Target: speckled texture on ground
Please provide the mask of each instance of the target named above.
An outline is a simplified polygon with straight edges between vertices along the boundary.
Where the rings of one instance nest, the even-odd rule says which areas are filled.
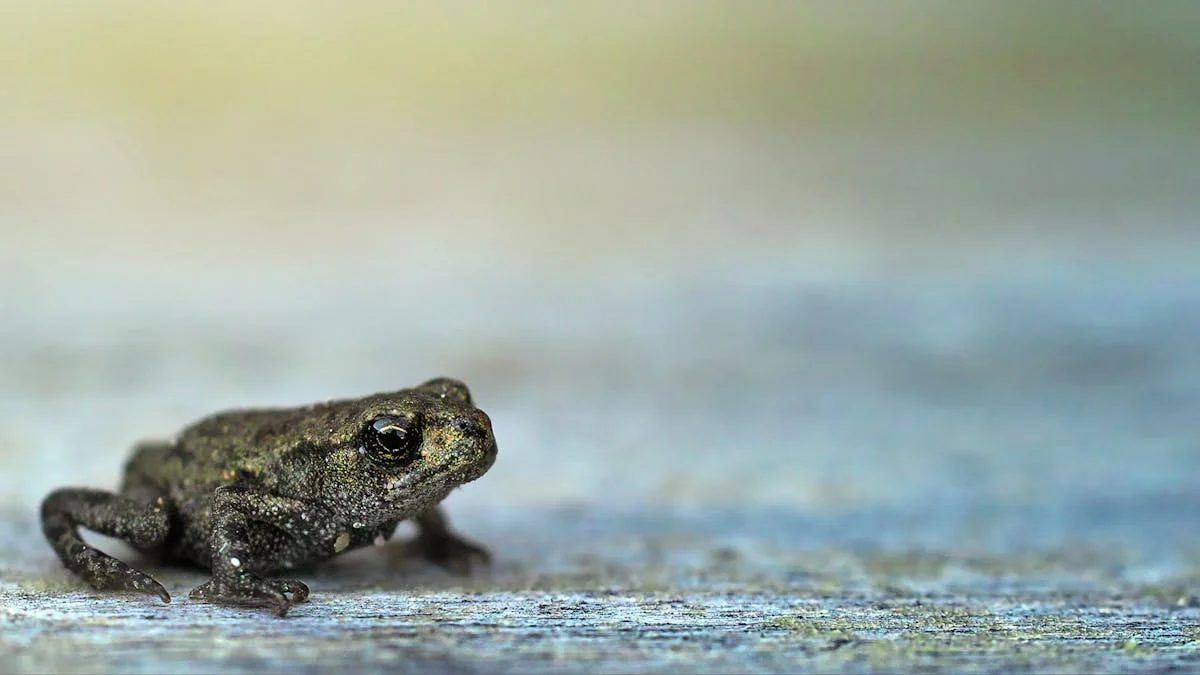
[[[26,563],[6,570],[2,586],[5,663],[22,672],[167,670],[189,672],[356,668],[424,672],[703,672],[860,671],[917,668],[949,672],[1026,670],[1149,671],[1200,663],[1200,613],[1191,594],[1200,561],[1181,561],[1176,572],[1164,575],[1154,565],[1081,544],[1010,555],[958,548],[881,550],[854,543],[871,540],[871,528],[904,528],[904,518],[885,513],[838,517],[759,511],[696,511],[665,514],[616,513],[600,508],[468,511],[463,525],[488,534],[503,552],[494,571],[468,580],[455,580],[416,564],[360,551],[309,576],[314,598],[281,621],[266,613],[194,604],[182,599],[166,607],[146,598],[101,596],[82,589],[43,554],[32,527],[5,534],[21,550],[4,553]],[[200,572],[151,568],[177,596],[204,578]],[[920,518],[933,533],[971,526],[955,518],[923,514]]]

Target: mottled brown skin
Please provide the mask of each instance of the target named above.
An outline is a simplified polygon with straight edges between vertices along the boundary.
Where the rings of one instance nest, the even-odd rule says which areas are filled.
[[[128,460],[119,494],[87,488],[62,488],[48,495],[41,507],[42,530],[65,566],[97,589],[145,592],[170,602],[169,593],[153,578],[86,544],[78,533],[79,526],[119,539],[169,562],[191,562],[212,570],[212,579],[191,591],[190,599],[213,603],[269,606],[280,616],[308,597],[308,588],[298,580],[265,578],[272,574],[327,559],[346,551],[388,540],[401,520],[413,519],[420,531],[412,546],[425,557],[450,570],[465,574],[474,558],[487,563],[487,550],[454,535],[437,505],[455,488],[482,476],[495,461],[497,450],[488,415],[474,406],[468,388],[456,379],[438,378],[411,389],[290,409],[234,410],[209,416],[184,429],[174,441],[141,444]]]

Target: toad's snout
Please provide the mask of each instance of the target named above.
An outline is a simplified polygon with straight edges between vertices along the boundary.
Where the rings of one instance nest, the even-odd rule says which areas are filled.
[[[466,437],[487,440],[492,438],[492,427],[490,418],[481,410],[476,409],[469,413],[456,417],[451,423],[451,427],[457,432]]]
[[[448,438],[447,448],[450,450],[452,458],[449,463],[455,465],[463,472],[465,480],[472,480],[483,474],[494,462],[498,453],[490,418],[480,409],[472,409],[456,413],[447,423],[445,427]]]

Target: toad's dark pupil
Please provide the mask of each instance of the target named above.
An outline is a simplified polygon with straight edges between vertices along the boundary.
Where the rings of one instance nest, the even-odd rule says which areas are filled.
[[[412,433],[403,426],[404,420],[388,417],[374,420],[372,427],[375,433],[376,441],[382,449],[394,453],[402,453],[410,448],[414,439]]]

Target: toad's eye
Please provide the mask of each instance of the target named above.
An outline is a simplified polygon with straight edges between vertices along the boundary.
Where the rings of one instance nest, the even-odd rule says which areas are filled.
[[[381,416],[374,419],[368,427],[366,440],[374,455],[378,460],[389,463],[407,463],[416,458],[416,453],[421,443],[421,433],[418,424],[411,418],[399,416]]]

